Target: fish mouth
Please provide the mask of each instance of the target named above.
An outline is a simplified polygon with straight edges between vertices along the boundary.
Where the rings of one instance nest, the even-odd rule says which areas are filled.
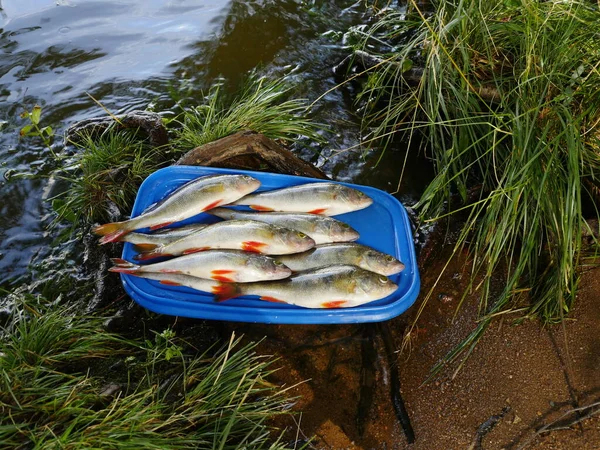
[[[405,269],[405,265],[403,263],[399,262],[394,264],[389,264],[378,268],[377,272],[387,276],[393,275],[399,273]]]
[[[247,175],[241,175],[241,178],[239,183],[239,187],[241,191],[248,192],[252,192],[259,188],[261,184],[261,182],[255,178],[252,177]]]
[[[292,273],[291,269],[290,269],[285,265],[279,261],[275,261],[273,267],[266,271],[269,273],[271,279],[275,280],[278,279],[288,278]]]
[[[371,197],[366,197],[366,198],[361,200],[359,204],[361,207],[365,208],[373,204],[373,199],[369,198]]]
[[[294,246],[296,251],[299,252],[303,252],[315,247],[316,243],[313,239],[307,236],[305,238],[297,241]]]
[[[388,282],[390,283],[386,284],[386,289],[382,289],[380,298],[384,298],[390,295],[398,289],[398,286],[394,283],[390,281]]]
[[[360,235],[357,231],[353,230],[345,233],[342,237],[344,239],[348,241],[356,241],[358,238],[359,240]]]
[[[292,272],[289,268],[285,268],[287,269],[278,269],[271,272],[271,279],[274,280],[283,279],[287,278],[291,276]]]

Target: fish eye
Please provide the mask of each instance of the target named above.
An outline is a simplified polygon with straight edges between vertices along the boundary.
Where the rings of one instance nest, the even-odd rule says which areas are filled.
[[[388,278],[386,276],[380,275],[378,279],[379,279],[379,282],[383,284],[388,282]]]
[[[277,266],[282,266],[285,265],[281,262],[277,260],[274,260],[274,264]]]
[[[386,261],[391,262],[392,262],[396,259],[394,257],[390,255],[386,255],[385,257]]]
[[[304,238],[308,236],[304,233],[299,231],[296,231],[296,235],[301,238]]]
[[[345,223],[342,223],[341,226],[343,228],[348,229],[351,227],[347,224]]]

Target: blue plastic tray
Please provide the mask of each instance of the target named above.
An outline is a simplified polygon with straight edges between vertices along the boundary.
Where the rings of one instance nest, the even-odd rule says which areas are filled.
[[[420,283],[409,220],[406,211],[397,199],[387,193],[373,187],[340,183],[361,190],[375,201],[368,208],[334,217],[349,224],[361,234],[358,242],[394,256],[402,261],[406,267],[401,273],[390,277],[398,286],[398,290],[386,298],[357,307],[333,309],[309,309],[286,304],[266,302],[253,297],[241,297],[216,304],[212,295],[185,287],[164,285],[156,281],[121,273],[125,291],[142,306],[158,313],[195,318],[250,322],[292,324],[320,324],[374,322],[390,319],[406,311],[417,299]],[[322,182],[327,180],[268,173],[194,166],[171,166],[155,172],[143,182],[138,192],[131,217],[139,215],[150,205],[162,199],[181,185],[202,175],[239,173],[251,175],[262,182],[259,191],[270,190],[310,182]],[[221,220],[211,215],[203,213],[179,223],[183,225],[196,222],[212,223]],[[130,243],[124,243],[123,258],[131,262],[136,253]]]

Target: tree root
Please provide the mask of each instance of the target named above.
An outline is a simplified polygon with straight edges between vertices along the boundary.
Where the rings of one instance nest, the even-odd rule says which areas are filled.
[[[480,425],[477,430],[474,440],[468,448],[468,450],[482,450],[482,443],[483,439],[499,422],[510,410],[510,406],[505,406],[500,413],[501,414],[494,415]]]
[[[596,415],[600,415],[600,400],[585,406],[570,409],[562,415],[556,420],[545,425],[537,429],[533,435],[524,443],[517,450],[521,450],[532,443],[544,433],[549,433],[554,431],[570,429],[573,426],[591,418]]]

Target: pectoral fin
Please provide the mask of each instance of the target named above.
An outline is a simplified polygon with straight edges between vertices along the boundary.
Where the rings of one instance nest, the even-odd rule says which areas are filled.
[[[338,308],[342,307],[347,303],[349,303],[345,300],[335,300],[331,301],[325,302],[321,304],[321,307],[329,309],[334,308]]]
[[[264,211],[266,212],[270,211],[274,211],[272,208],[258,205],[249,205],[250,208],[254,210],[260,211]]]
[[[235,283],[222,283],[217,286],[213,287],[212,290],[213,294],[215,294],[215,301],[220,302],[242,295],[241,291]]]
[[[267,244],[262,242],[256,241],[243,241],[242,244],[241,248],[242,250],[256,253],[262,253],[263,248],[268,245]]]
[[[279,303],[288,303],[283,300],[275,298],[276,297],[266,296],[261,296],[260,299],[268,302]]]
[[[212,271],[211,272],[211,278],[218,281],[224,282],[228,282],[230,283],[236,281],[231,277],[226,275],[233,274],[236,272],[233,270],[214,270]]]

